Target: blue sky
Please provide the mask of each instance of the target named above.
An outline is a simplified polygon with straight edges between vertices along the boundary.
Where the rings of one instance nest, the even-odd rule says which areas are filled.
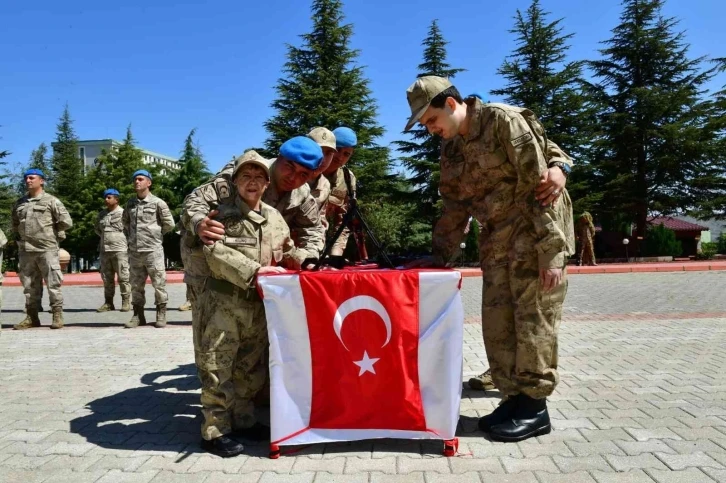
[[[25,163],[35,146],[53,141],[57,119],[67,101],[80,139],[122,138],[129,122],[140,146],[176,157],[190,128],[197,127],[199,145],[213,171],[248,147],[261,145],[266,136],[262,123],[273,113],[269,106],[285,59],[287,43],[299,45],[298,35],[310,31],[309,2],[301,0],[238,1],[147,1],[103,2],[83,0],[54,1],[44,0],[33,2],[3,2],[0,7],[2,56],[0,76],[0,148],[12,151],[11,162]],[[514,47],[514,38],[509,32],[516,9],[526,9],[530,0],[502,2],[475,0],[397,2],[389,0],[348,0],[345,4],[346,21],[354,24],[353,48],[361,49],[360,59],[379,107],[379,120],[387,132],[378,142],[384,145],[402,137],[400,133],[408,115],[404,89],[413,81],[422,53],[421,44],[432,19],[438,18],[448,46],[450,64],[468,69],[455,78],[461,91],[489,90],[504,84],[495,72]],[[542,6],[556,18],[564,17],[564,31],[575,33],[570,53],[572,60],[596,58],[599,42],[608,38],[620,15],[620,1],[542,0]],[[726,3],[722,0],[669,0],[664,13],[679,18],[693,56],[726,56]],[[712,84],[715,89],[726,83],[723,75]]]

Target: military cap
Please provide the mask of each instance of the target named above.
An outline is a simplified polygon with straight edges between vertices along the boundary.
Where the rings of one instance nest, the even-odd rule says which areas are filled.
[[[104,198],[109,195],[113,195],[118,197],[120,195],[119,191],[113,188],[108,188],[103,192],[103,196]]]
[[[280,148],[280,156],[310,169],[314,170],[318,168],[323,157],[322,148],[310,138],[302,136],[296,136],[286,141]]]
[[[445,90],[452,86],[451,82],[446,78],[435,76],[424,76],[417,79],[407,90],[407,98],[411,111],[411,116],[405,127],[405,131],[409,130],[420,118],[428,108],[433,98]]]
[[[42,170],[36,168],[32,168],[25,171],[23,177],[24,178],[30,175],[35,175],[39,176],[45,180],[45,176]]]
[[[241,156],[236,159],[232,174],[232,178],[234,178],[239,170],[245,165],[251,164],[259,167],[263,169],[268,180],[270,179],[269,167],[266,160],[258,153],[254,150],[247,151]]]
[[[151,180],[153,179],[152,176],[148,170],[140,169],[133,173],[132,178],[132,180],[136,178],[138,176],[144,176]]]
[[[334,133],[328,129],[323,127],[316,127],[307,134],[307,136],[318,144],[322,147],[328,147],[336,150],[336,137]]]
[[[351,128],[345,127],[337,127],[333,132],[335,136],[337,148],[351,147],[355,147],[357,144],[357,137],[355,133]]]

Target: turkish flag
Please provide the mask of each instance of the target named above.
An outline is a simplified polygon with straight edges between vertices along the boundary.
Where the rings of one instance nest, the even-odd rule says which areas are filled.
[[[273,444],[285,445],[381,438],[449,439],[454,437],[459,414],[463,360],[463,309],[459,292],[461,274],[451,270],[383,270],[378,269],[314,272],[260,276],[257,281],[265,306],[270,344],[271,430]]]
[[[309,426],[316,428],[384,429],[426,430],[418,378],[418,274],[414,272],[345,272],[300,273],[300,282],[306,310],[312,361],[312,407]]]

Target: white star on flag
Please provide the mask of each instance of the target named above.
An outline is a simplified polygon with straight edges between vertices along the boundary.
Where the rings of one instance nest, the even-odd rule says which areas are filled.
[[[367,372],[371,372],[372,374],[376,374],[374,367],[374,364],[379,361],[379,358],[370,358],[367,353],[367,351],[364,351],[363,358],[359,361],[352,361],[360,367],[359,377],[360,376]]]

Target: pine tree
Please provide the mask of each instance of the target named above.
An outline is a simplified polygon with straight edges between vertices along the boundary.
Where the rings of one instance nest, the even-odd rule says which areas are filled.
[[[596,146],[599,151],[596,168],[603,178],[604,195],[600,208],[600,213],[613,218],[625,215],[636,222],[637,234],[644,235],[650,214],[666,214],[702,206],[704,199],[699,197],[717,190],[718,172],[723,173],[723,155],[713,158],[716,133],[713,128],[713,103],[702,98],[705,84],[714,75],[715,69],[702,69],[704,58],[690,59],[683,33],[676,33],[677,20],[662,16],[663,0],[625,0],[620,22],[601,51],[603,58],[590,63],[598,83],[594,88],[604,108],[598,118],[603,133]]]
[[[57,126],[56,141],[53,145],[53,152],[50,171],[54,186],[55,193],[64,203],[68,199],[72,198],[77,189],[79,181],[84,173],[84,169],[83,162],[79,156],[78,139],[73,127],[73,121],[70,116],[68,105],[66,105]]]
[[[179,216],[181,211],[181,204],[186,196],[193,190],[205,182],[211,175],[207,165],[198,146],[194,140],[196,129],[192,129],[185,140],[181,158],[179,160],[180,168],[170,174],[170,185],[175,196],[175,200],[166,200],[170,207],[174,206],[173,212],[176,220]]]
[[[583,82],[583,61],[568,61],[567,55],[573,35],[563,33],[562,19],[548,21],[550,13],[543,10],[538,0],[533,0],[525,13],[517,9],[514,27],[510,30],[517,38],[517,47],[496,72],[507,80],[506,86],[491,91],[492,95],[503,96],[507,103],[527,108],[533,111],[541,121],[548,136],[574,159],[573,174],[568,181],[567,187],[575,203],[575,212],[590,209],[601,196],[592,180],[591,147],[595,129],[594,121],[596,112],[593,100]]]
[[[411,174],[408,181],[413,188],[408,201],[415,203],[417,209],[416,219],[425,225],[429,241],[433,226],[440,213],[436,205],[439,199],[438,188],[440,168],[439,163],[441,147],[441,138],[429,134],[426,128],[418,127],[408,132],[414,140],[408,141],[399,141],[393,142],[404,156],[400,159],[402,164]],[[419,77],[430,75],[451,78],[465,69],[453,68],[447,61],[446,41],[441,32],[437,20],[433,20],[429,28],[427,36],[422,43],[424,47],[423,62],[418,65]]]

